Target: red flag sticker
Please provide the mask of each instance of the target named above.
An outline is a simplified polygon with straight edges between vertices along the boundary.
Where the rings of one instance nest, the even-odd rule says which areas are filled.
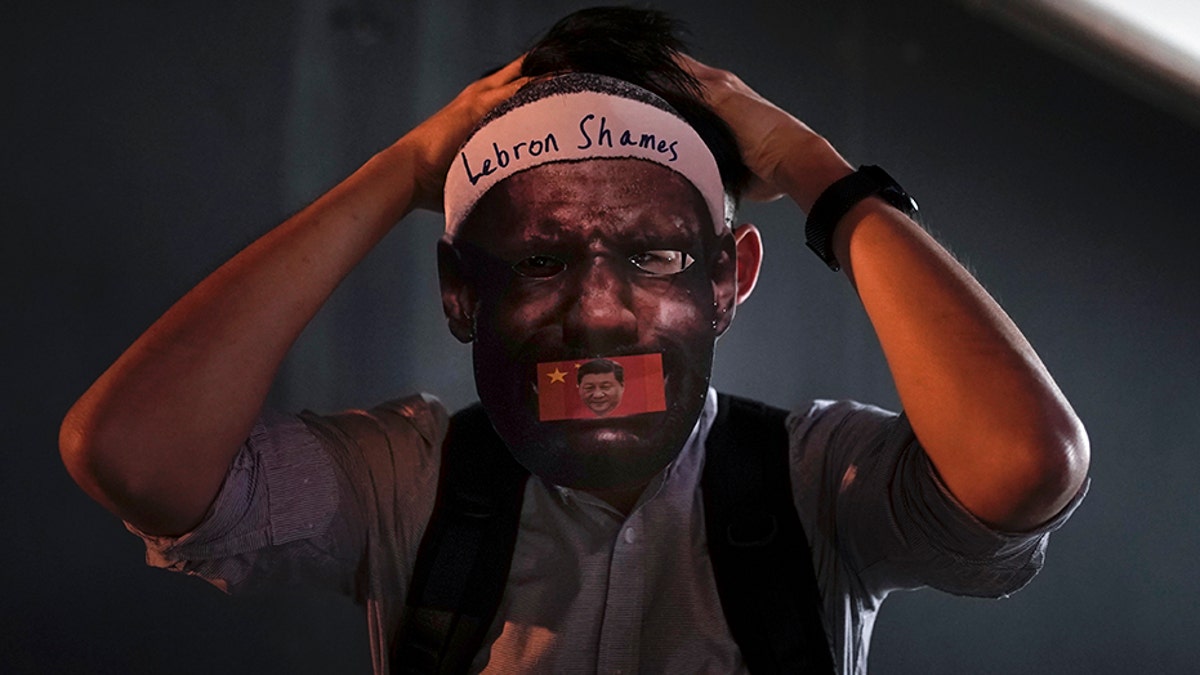
[[[666,410],[665,391],[661,354],[649,354],[539,363],[537,367],[539,407],[539,420],[544,421],[571,419],[594,419],[602,417],[618,417]]]

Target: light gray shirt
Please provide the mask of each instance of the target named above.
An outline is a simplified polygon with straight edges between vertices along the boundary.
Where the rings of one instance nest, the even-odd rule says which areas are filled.
[[[194,531],[174,539],[144,535],[148,564],[200,576],[228,592],[298,584],[334,589],[350,595],[366,607],[375,673],[388,673],[388,642],[399,622],[418,546],[433,507],[446,413],[436,398],[416,396],[334,416],[263,416],[240,451],[208,516]],[[746,670],[722,613],[708,556],[700,483],[707,435],[716,413],[717,397],[711,389],[701,416],[680,455],[655,480],[628,517],[588,494],[553,486],[535,477],[528,480],[510,575],[486,648],[475,658],[475,671],[491,673],[738,673]],[[865,673],[871,628],[881,602],[893,590],[931,586],[957,594],[999,598],[1027,584],[1042,566],[1048,534],[1063,523],[1081,500],[1087,486],[1058,517],[1032,533],[996,532],[970,515],[944,486],[903,416],[853,402],[815,401],[789,416],[791,476],[797,510],[808,537],[836,662],[841,673]]]

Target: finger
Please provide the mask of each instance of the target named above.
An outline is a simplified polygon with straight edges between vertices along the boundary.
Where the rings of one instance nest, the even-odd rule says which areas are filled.
[[[703,66],[703,64],[686,54],[681,52],[675,54],[674,59],[678,65],[698,79],[700,78],[699,67]]]
[[[718,70],[701,62],[687,54],[680,52],[675,55],[676,61],[684,68],[700,79],[710,76]]]
[[[499,95],[506,98],[514,94],[522,87],[534,78],[526,76],[517,76],[516,78],[506,82],[493,89],[490,93],[494,95]]]
[[[523,53],[515,59],[492,74],[485,79],[498,83],[507,83],[512,81],[520,75],[520,71],[526,54]]]
[[[489,109],[513,96],[517,91],[533,78],[525,76],[520,76],[515,79],[498,85],[479,93],[479,100],[483,105],[484,109]]]

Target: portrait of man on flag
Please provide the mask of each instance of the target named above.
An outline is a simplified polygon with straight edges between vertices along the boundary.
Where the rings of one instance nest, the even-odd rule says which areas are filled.
[[[608,359],[598,358],[585,363],[576,370],[577,385],[581,401],[598,417],[605,417],[612,413],[620,406],[624,391],[624,368],[619,364]]]

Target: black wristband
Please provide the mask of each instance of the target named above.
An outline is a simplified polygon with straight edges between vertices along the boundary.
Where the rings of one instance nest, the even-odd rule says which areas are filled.
[[[854,205],[871,196],[878,195],[888,203],[911,217],[917,212],[917,204],[890,175],[878,166],[864,165],[854,172],[834,182],[824,190],[814,203],[807,218],[805,230],[807,246],[834,271],[841,269],[832,249],[832,234],[836,225]]]

